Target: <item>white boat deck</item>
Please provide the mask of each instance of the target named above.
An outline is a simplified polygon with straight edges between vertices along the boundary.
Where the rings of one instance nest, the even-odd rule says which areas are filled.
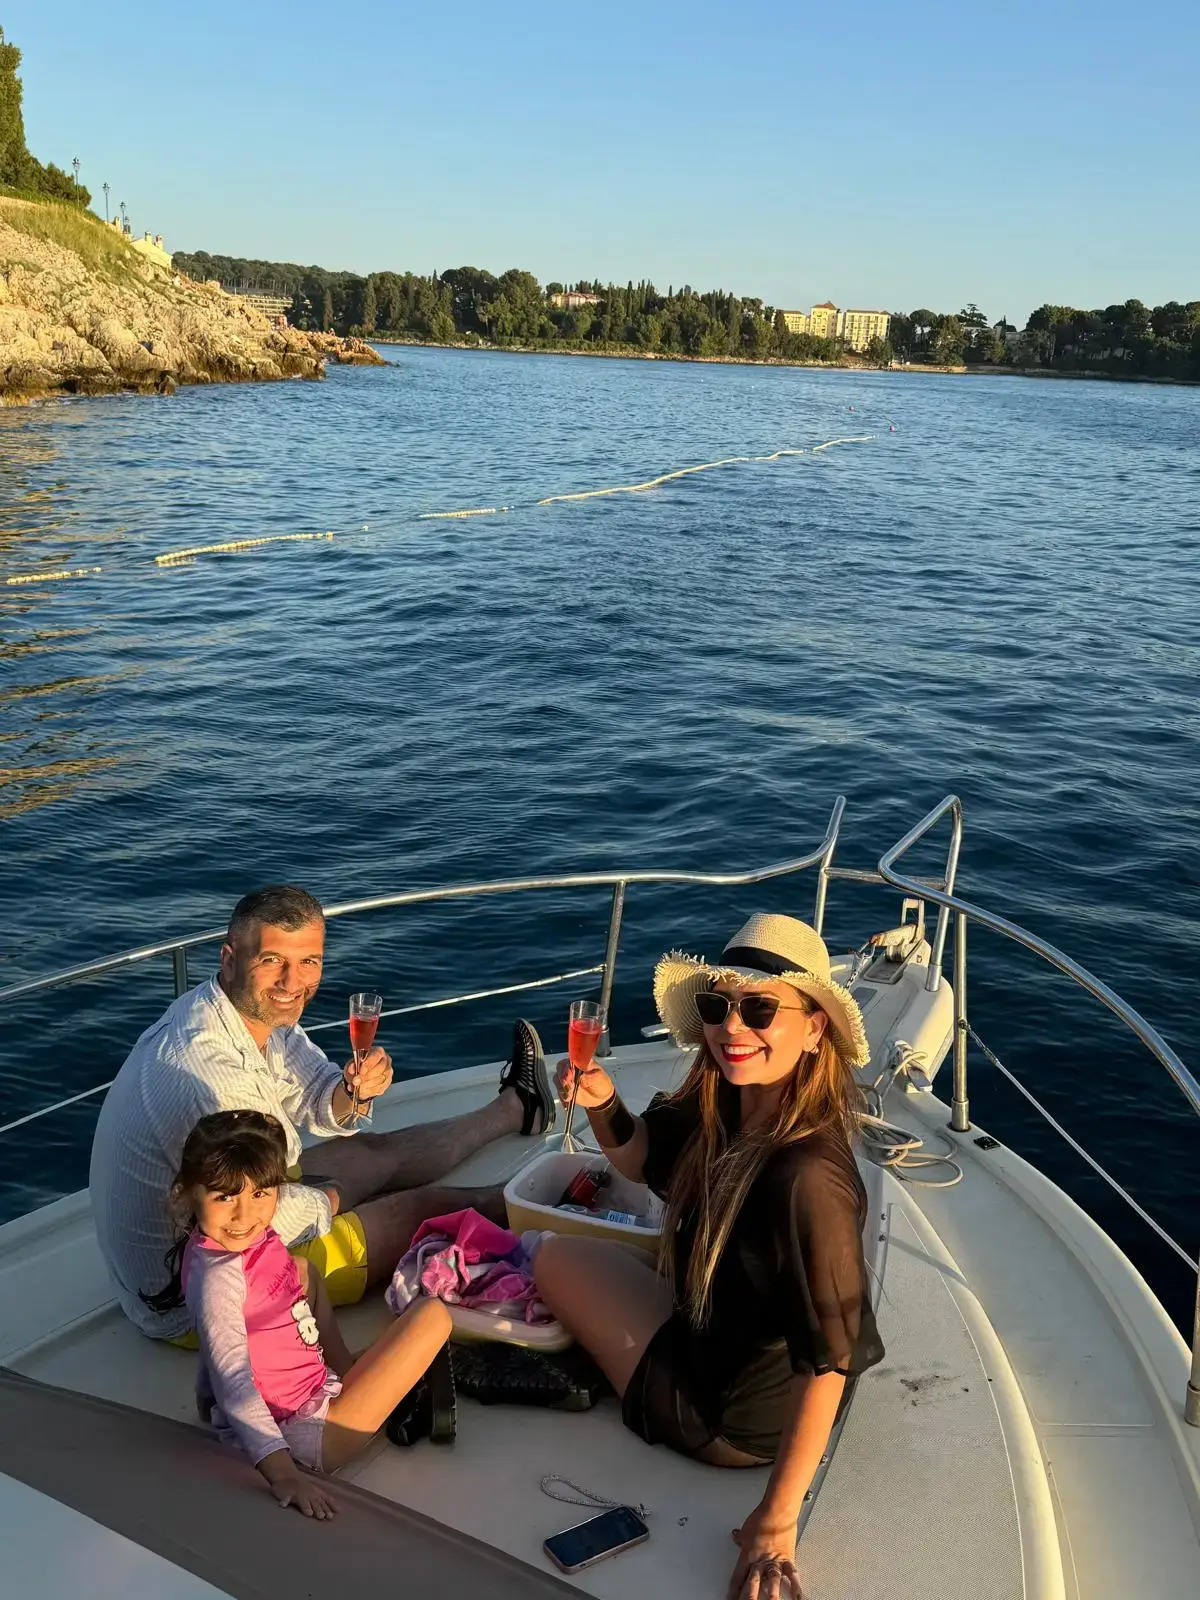
[[[872,1168],[869,1177],[881,1277],[878,1317],[888,1356],[861,1381],[832,1461],[804,1524],[797,1558],[808,1600],[1060,1600],[1183,1600],[1200,1595],[1200,1436],[1181,1422],[1188,1359],[1184,1343],[1116,1247],[1039,1174],[1004,1149],[979,1150],[973,1132],[957,1138],[966,1179],[950,1191],[911,1187]],[[624,1430],[611,1400],[580,1416],[461,1402],[457,1443],[400,1452],[381,1440],[343,1477],[542,1568],[545,1536],[590,1514],[541,1495],[540,1477],[559,1472],[608,1497],[644,1502],[649,1513],[650,1542],[566,1581],[597,1596],[722,1596],[735,1556],[730,1530],[758,1499],[764,1472],[719,1472],[652,1449]],[[111,1301],[82,1194],[0,1229],[0,1360],[27,1376],[192,1421],[192,1358],[134,1333]],[[397,1087],[376,1113],[381,1128],[455,1114],[493,1094],[496,1068],[478,1068]],[[611,1064],[632,1107],[674,1082],[684,1059],[667,1045],[618,1050]],[[504,1181],[536,1152],[541,1142],[509,1139],[482,1151],[456,1174],[463,1182]],[[922,1131],[945,1128],[948,1112],[931,1095],[894,1096],[888,1112]],[[352,1346],[386,1316],[381,1297],[344,1315]],[[0,1533],[20,1514],[0,1493]]]

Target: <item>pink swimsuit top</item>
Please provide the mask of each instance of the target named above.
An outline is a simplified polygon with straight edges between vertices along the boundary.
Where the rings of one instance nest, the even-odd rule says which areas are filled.
[[[254,1462],[287,1445],[277,1423],[288,1420],[316,1397],[331,1376],[321,1350],[316,1322],[303,1291],[295,1263],[276,1231],[270,1228],[244,1252],[229,1252],[195,1230],[188,1239],[182,1266],[183,1290],[199,1336],[201,1359],[198,1387],[201,1393],[211,1392],[221,1416],[214,1412],[214,1425],[229,1428]]]

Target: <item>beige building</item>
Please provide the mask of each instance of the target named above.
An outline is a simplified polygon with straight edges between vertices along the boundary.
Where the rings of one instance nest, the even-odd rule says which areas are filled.
[[[887,339],[890,322],[890,313],[877,310],[848,310],[841,314],[839,333],[845,344],[852,350],[859,352],[865,351],[873,339]]]
[[[166,250],[162,235],[152,235],[147,231],[141,239],[129,239],[133,249],[160,266],[170,270],[173,263],[173,256]]]
[[[844,342],[847,347],[857,352],[865,351],[874,338],[886,339],[890,324],[890,313],[877,310],[841,310],[830,301],[813,307],[810,313],[784,310],[782,314],[789,333],[810,334],[816,338]]]
[[[825,302],[812,308],[809,318],[809,325],[807,331],[817,338],[833,340],[841,335],[841,315],[837,307],[831,302]]]
[[[552,305],[557,308],[572,310],[585,306],[596,305],[600,303],[600,296],[591,293],[570,290],[552,294],[549,298]]]

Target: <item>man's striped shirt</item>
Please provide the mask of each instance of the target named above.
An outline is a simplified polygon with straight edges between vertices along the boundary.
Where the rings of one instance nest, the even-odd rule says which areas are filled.
[[[186,1307],[160,1316],[138,1297],[164,1288],[168,1275],[163,1259],[181,1230],[167,1203],[185,1140],[200,1117],[221,1110],[255,1109],[275,1116],[285,1129],[289,1166],[300,1160],[300,1129],[322,1138],[354,1133],[334,1120],[331,1098],[343,1075],[297,1024],[274,1029],[261,1051],[237,1010],[214,977],[176,1000],[159,1020],[138,1039],[104,1100],[94,1137],[90,1177],[91,1199],[98,1242],[126,1315],[149,1337],[173,1338],[190,1328]],[[281,1188],[273,1226],[287,1245],[305,1241],[330,1228],[331,1203],[323,1190],[291,1182]]]

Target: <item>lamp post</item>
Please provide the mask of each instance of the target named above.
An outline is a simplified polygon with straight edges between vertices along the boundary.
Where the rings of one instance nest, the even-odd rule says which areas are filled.
[[[102,186],[105,200],[106,223],[110,222],[109,211],[109,201],[110,185],[106,180]]]
[[[128,224],[126,203],[122,200],[119,205],[122,221],[122,229],[123,233],[128,232]]]
[[[80,159],[76,155],[72,160],[72,165],[74,176],[74,182],[77,190],[79,186]]]

